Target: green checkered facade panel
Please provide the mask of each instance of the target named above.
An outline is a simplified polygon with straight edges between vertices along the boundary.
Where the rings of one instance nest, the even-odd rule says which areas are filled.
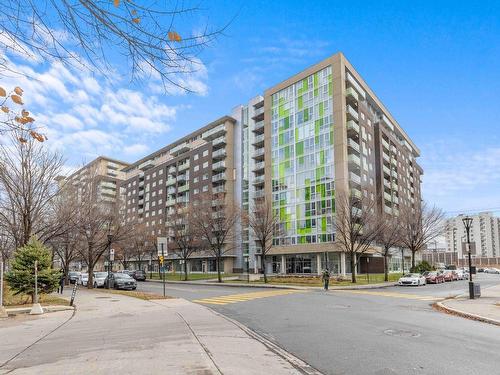
[[[272,173],[273,207],[280,216],[282,236],[275,238],[275,244],[284,245],[291,245],[332,241],[334,209],[333,126],[332,70],[329,66],[276,93],[272,97]]]

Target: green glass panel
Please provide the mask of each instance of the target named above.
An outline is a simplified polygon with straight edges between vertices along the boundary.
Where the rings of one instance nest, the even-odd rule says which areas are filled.
[[[302,141],[297,143],[296,144],[296,152],[297,156],[299,156],[303,155],[304,151],[304,142]]]
[[[303,96],[299,96],[298,99],[298,108],[300,111],[303,107]]]
[[[315,73],[313,79],[314,88],[316,89],[318,86],[319,81],[318,74],[319,73]]]
[[[311,187],[305,187],[305,200],[308,201],[310,200],[311,194]]]
[[[322,232],[326,232],[327,228],[327,221],[326,217],[322,217],[321,220],[321,228]]]
[[[309,119],[309,111],[307,107],[305,110],[304,108],[304,122],[307,122]]]
[[[324,105],[322,101],[320,104],[319,102],[319,116],[322,117],[324,116]]]

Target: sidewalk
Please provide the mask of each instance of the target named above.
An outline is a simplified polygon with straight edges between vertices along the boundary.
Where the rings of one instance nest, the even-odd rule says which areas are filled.
[[[251,331],[203,306],[180,299],[146,301],[121,295],[79,290],[76,299],[76,312],[73,318],[48,335],[48,333],[67,319],[70,312],[58,312],[45,315],[40,319],[34,319],[22,324],[11,323],[11,327],[0,326],[0,342],[1,364],[30,345],[26,350],[0,368],[0,373],[19,374],[115,374],[135,374],[139,373],[156,374],[300,374],[306,372],[310,374],[319,374],[302,361],[272,345]]]
[[[482,290],[482,295],[478,299],[472,300],[468,299],[468,296],[460,296],[459,298],[446,300],[437,304],[438,308],[444,309],[445,311],[471,319],[481,321],[500,326],[500,285],[487,288]]]

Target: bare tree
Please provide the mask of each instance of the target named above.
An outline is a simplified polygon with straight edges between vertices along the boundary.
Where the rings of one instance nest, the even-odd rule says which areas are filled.
[[[69,284],[69,276],[70,266],[72,262],[78,259],[79,254],[77,250],[77,247],[79,239],[78,233],[74,230],[72,231],[68,231],[62,235],[55,238],[49,242],[49,243],[53,250],[54,254],[56,254],[61,263],[61,267],[64,273],[65,277],[65,284]]]
[[[13,238],[15,248],[25,245],[33,235],[44,242],[53,237],[59,232],[59,223],[54,218],[54,207],[59,188],[55,180],[62,168],[63,160],[60,154],[52,152],[44,147],[35,139],[27,135],[28,131],[16,129],[9,133],[10,142],[0,145],[0,224],[4,232],[8,233]]]
[[[376,242],[380,247],[379,253],[384,257],[384,280],[389,281],[388,275],[389,271],[389,256],[392,255],[393,248],[401,244],[401,233],[399,225],[399,221],[397,217],[390,216],[392,217],[381,217],[382,223],[380,223],[381,227],[376,239]]]
[[[266,256],[271,249],[273,244],[273,238],[280,235],[280,220],[279,215],[272,207],[272,203],[264,198],[257,201],[252,210],[252,211],[245,220],[253,232],[257,241],[260,246],[260,253],[261,257],[264,282],[267,283],[267,277],[265,263]]]
[[[5,0],[0,3],[0,13],[5,19],[0,24],[0,48],[12,53],[34,59],[58,61],[66,65],[81,66],[106,74],[114,67],[110,60],[116,56],[122,56],[129,64],[121,64],[129,67],[131,79],[141,78],[145,75],[159,77],[163,83],[165,88],[174,87],[190,91],[185,78],[198,69],[199,60],[196,56],[220,35],[228,25],[219,28],[195,27],[204,13],[199,3],[181,2],[150,2],[146,4],[137,1],[67,0],[39,1],[25,0]],[[0,69],[16,72],[6,58],[0,61]],[[188,30],[199,30],[189,34]]]
[[[194,215],[194,207],[191,205],[186,205],[179,203],[174,207],[173,214],[169,216],[170,244],[171,242],[170,249],[184,262],[184,280],[188,280],[188,261],[193,254],[200,248],[200,242],[195,230]]]
[[[130,234],[130,229],[126,224],[122,215],[119,209],[119,202],[113,202],[101,199],[98,190],[98,184],[99,180],[95,168],[89,168],[84,182],[80,184],[81,190],[79,190],[75,199],[78,199],[80,203],[77,214],[76,226],[80,239],[78,249],[79,254],[88,266],[89,279],[88,280],[88,288],[93,288],[93,273],[95,266],[102,256],[112,243],[122,243]],[[116,199],[120,199],[118,195]]]
[[[3,263],[4,271],[6,270],[8,262],[12,255],[14,250],[14,247],[12,239],[9,235],[4,233],[0,233],[0,256]]]
[[[336,199],[336,225],[335,240],[342,250],[350,256],[351,274],[352,282],[356,284],[356,269],[362,255],[366,253],[371,248],[377,237],[381,229],[380,222],[377,218],[375,200],[364,199],[349,195],[341,194]]]
[[[144,259],[151,251],[155,247],[156,239],[154,235],[152,235],[150,229],[143,223],[139,223],[132,226],[132,231],[129,237],[126,242],[128,248],[129,247],[131,258],[137,261],[138,267],[140,270]]]
[[[408,207],[401,210],[401,214],[399,218],[399,222],[401,233],[401,243],[412,252],[412,268],[415,267],[415,256],[417,252],[422,250],[425,248],[426,244],[437,238],[443,232],[444,215],[443,211],[435,206],[430,207],[423,201],[420,206],[421,207],[413,208]]]
[[[224,256],[234,249],[235,245],[235,227],[240,217],[240,212],[237,207],[226,202],[224,193],[204,194],[195,203],[192,221],[194,228],[200,240],[202,247],[206,248],[209,254],[215,257],[218,277],[218,281],[222,283],[221,270],[221,262]]]

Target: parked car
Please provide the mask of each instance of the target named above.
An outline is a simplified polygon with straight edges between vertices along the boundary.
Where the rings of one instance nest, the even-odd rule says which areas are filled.
[[[73,271],[69,271],[68,274],[68,278],[71,284],[75,284],[79,279],[81,274],[81,272]]]
[[[477,272],[479,273],[479,272],[483,273],[485,271],[484,268],[477,268]]]
[[[425,277],[426,281],[426,283],[434,283],[432,284],[444,283],[445,281],[443,273],[436,271],[426,271],[428,272],[424,272],[423,276]]]
[[[488,268],[487,271],[485,270],[486,273],[493,274],[500,274],[500,269],[494,268]]]
[[[445,281],[453,281],[458,280],[458,276],[456,272],[453,270],[445,270],[443,273]]]
[[[134,277],[134,275],[135,271],[131,270],[121,270],[117,272],[120,273],[121,273],[129,275],[130,277]]]
[[[137,283],[135,279],[124,273],[112,273],[109,280],[110,286],[116,289],[135,290],[137,287]],[[108,280],[106,279],[105,284]]]
[[[466,274],[463,269],[458,269],[455,271],[457,275],[457,279],[459,280],[463,280],[467,278],[466,275]]]
[[[86,286],[87,286],[88,282],[89,273],[81,273],[80,277],[78,281],[79,285]]]
[[[408,286],[413,285],[418,286],[427,284],[426,283],[426,279],[423,275],[416,273],[411,273],[403,276],[399,279],[398,284],[403,286],[404,285]]]
[[[143,270],[136,270],[134,273],[133,277],[138,281],[145,281],[147,276],[145,271]]]
[[[108,273],[106,272],[94,272],[93,277],[93,282],[94,288],[103,287],[105,286],[105,281],[108,275]]]

